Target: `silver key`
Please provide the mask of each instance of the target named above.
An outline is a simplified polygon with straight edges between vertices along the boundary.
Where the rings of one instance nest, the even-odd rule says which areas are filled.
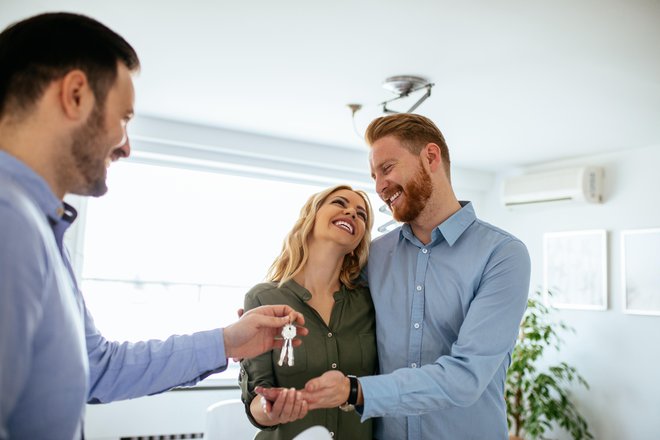
[[[288,360],[288,366],[293,366],[294,364],[294,355],[292,342],[290,342],[288,347],[288,351],[287,358],[288,356],[287,362]]]
[[[284,343],[280,353],[280,357],[278,361],[278,366],[283,366],[285,360],[287,360],[287,366],[294,366],[294,359],[292,339],[296,336],[297,332],[296,328],[293,324],[288,324],[284,326],[281,334],[284,339]]]
[[[285,340],[285,342],[282,348],[281,349],[280,357],[277,363],[278,363],[279,366],[282,366],[287,355],[287,347],[288,349],[287,342],[289,342]]]

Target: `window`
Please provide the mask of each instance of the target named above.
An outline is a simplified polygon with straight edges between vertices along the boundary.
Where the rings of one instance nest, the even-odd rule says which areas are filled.
[[[88,199],[84,213],[81,285],[88,306],[100,331],[110,340],[143,340],[221,327],[235,321],[245,293],[254,285],[263,281],[270,265],[281,249],[283,239],[298,217],[300,208],[311,194],[330,185],[301,183],[129,161],[112,164],[108,180],[109,193],[100,199]],[[379,203],[373,196],[377,226],[387,222],[390,218],[377,210]],[[236,366],[232,365],[222,376],[236,380]]]

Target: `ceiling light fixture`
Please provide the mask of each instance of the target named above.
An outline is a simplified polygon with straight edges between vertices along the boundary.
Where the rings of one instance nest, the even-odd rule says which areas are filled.
[[[401,113],[387,108],[388,103],[407,97],[412,93],[426,88],[426,93],[419,98],[405,113],[411,113],[431,95],[431,90],[434,85],[424,78],[410,75],[402,75],[398,76],[393,76],[386,79],[383,84],[383,88],[398,95],[397,97],[385,101],[381,103],[383,113]]]
[[[385,223],[377,227],[378,232],[384,233],[388,231],[392,226],[396,226],[400,223],[392,218]],[[392,213],[387,204],[383,204],[378,210],[380,212],[387,215],[392,216]]]
[[[382,112],[388,114],[402,113],[388,108],[389,103],[408,97],[412,94],[423,89],[427,90],[405,113],[410,113],[417,109],[431,94],[431,90],[434,84],[422,77],[410,75],[399,75],[386,78],[382,85],[387,90],[397,95],[396,97],[380,103],[379,106],[382,106]],[[351,111],[351,115],[353,124],[353,128],[357,136],[361,138],[363,137],[358,131],[355,124],[355,114],[364,107],[358,103],[350,103],[346,105]]]

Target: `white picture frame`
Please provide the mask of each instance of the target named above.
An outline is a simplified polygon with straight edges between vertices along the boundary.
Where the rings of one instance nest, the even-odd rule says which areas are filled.
[[[621,250],[623,305],[623,312],[629,314],[652,315],[660,316],[660,228],[647,229],[626,230],[621,232]]]
[[[608,309],[607,242],[607,230],[588,230],[545,233],[543,237],[543,291],[546,305],[557,308],[604,311]]]

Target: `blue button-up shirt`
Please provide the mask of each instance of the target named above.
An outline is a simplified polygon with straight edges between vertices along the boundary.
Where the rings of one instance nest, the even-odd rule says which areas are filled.
[[[85,402],[105,402],[161,392],[174,386],[192,384],[214,371],[219,371],[226,366],[222,331],[217,329],[185,336],[174,336],[164,341],[123,343],[107,341],[95,327],[76,283],[66,250],[63,246],[63,235],[75,218],[75,211],[56,197],[42,178],[24,164],[7,153],[0,151],[0,439],[80,439]]]
[[[377,423],[376,438],[388,440],[454,439],[467,440],[508,439],[506,407],[503,395],[506,372],[528,296],[530,269],[530,261],[525,245],[510,234],[476,218],[472,205],[461,201],[462,208],[433,230],[431,243],[425,245],[416,238],[407,224],[377,239],[372,243],[367,273],[376,311],[378,349],[381,375],[359,378],[364,396],[363,418],[384,417]]]

